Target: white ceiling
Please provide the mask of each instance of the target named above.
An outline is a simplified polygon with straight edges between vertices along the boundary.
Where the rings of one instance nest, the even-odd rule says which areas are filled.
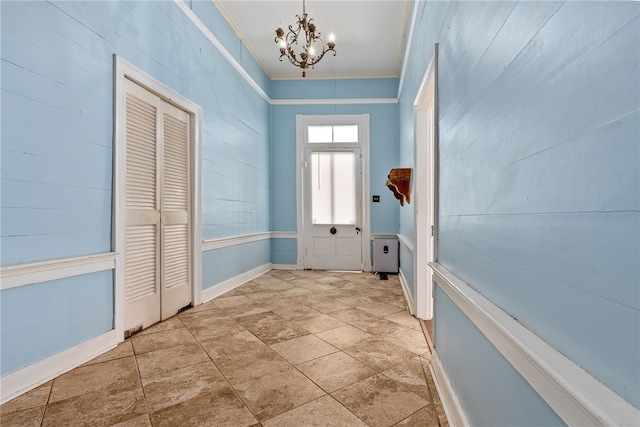
[[[306,0],[306,10],[309,18],[313,18],[318,31],[323,34],[323,39],[327,40],[330,33],[334,33],[337,53],[335,57],[329,52],[314,68],[307,71],[307,79],[334,78],[393,77],[399,76],[401,58],[409,4],[409,0]],[[281,27],[287,32],[288,25],[296,26],[296,15],[302,15],[302,0],[214,0],[214,2],[266,72],[273,79],[290,79],[301,78],[301,70],[290,63],[284,58],[279,62],[279,46],[274,42],[276,28]]]

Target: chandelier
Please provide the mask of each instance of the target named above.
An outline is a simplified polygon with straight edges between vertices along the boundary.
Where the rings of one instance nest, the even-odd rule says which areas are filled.
[[[305,6],[305,0],[303,0],[303,12],[302,17],[296,14],[297,22],[297,29],[291,25],[287,26],[289,30],[286,36],[282,28],[277,28],[275,42],[280,46],[280,62],[285,57],[295,66],[301,68],[302,72],[302,77],[306,77],[306,70],[315,66],[324,56],[327,52],[331,51],[336,56],[333,34],[330,34],[329,40],[326,44],[322,39],[322,33],[316,31],[316,27],[313,22],[313,18],[308,18]],[[293,45],[297,46],[299,37],[304,37],[304,46],[298,56],[293,49]],[[300,34],[303,29],[305,34]]]

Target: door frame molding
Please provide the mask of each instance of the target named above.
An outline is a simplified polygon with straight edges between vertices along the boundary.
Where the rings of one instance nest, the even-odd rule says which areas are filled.
[[[125,118],[125,79],[130,80],[157,95],[163,100],[189,113],[191,130],[191,205],[190,209],[191,235],[192,302],[195,306],[201,302],[202,275],[201,188],[201,168],[202,108],[119,56],[114,54],[114,128],[113,151],[113,203],[112,226],[112,251],[116,253],[114,276],[114,328],[119,342],[124,340],[125,290],[125,272],[124,268],[125,246],[125,213],[126,209],[124,156],[125,150],[124,132]]]
[[[428,264],[437,260],[438,212],[438,99],[438,43],[434,47],[434,52],[426,69],[413,105],[414,111],[414,222],[415,243],[413,254],[414,261],[413,266],[415,294],[415,314],[419,319],[433,319],[433,270]],[[429,103],[433,98],[432,134],[428,135],[429,130],[427,125],[428,117],[425,103]],[[433,227],[433,249],[431,245],[431,227]]]
[[[357,124],[359,128],[360,143],[356,146],[360,149],[361,159],[362,186],[361,197],[361,216],[362,240],[361,255],[362,271],[371,271],[371,246],[370,207],[367,202],[370,198],[370,170],[369,165],[370,159],[369,155],[370,135],[370,114],[338,115],[305,115],[297,114],[296,119],[296,198],[297,220],[297,269],[304,269],[304,244],[305,240],[303,210],[305,192],[304,191],[304,166],[307,146],[305,132],[305,127],[309,125],[328,125]],[[346,145],[338,145],[334,148],[350,147]],[[351,145],[352,149],[356,147],[355,143]]]

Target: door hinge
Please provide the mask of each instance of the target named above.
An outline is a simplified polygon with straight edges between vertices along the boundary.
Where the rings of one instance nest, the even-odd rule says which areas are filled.
[[[434,225],[432,225],[431,228],[431,236],[433,237],[435,232],[434,229]]]

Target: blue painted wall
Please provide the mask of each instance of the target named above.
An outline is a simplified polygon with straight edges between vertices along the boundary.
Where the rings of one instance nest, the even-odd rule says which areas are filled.
[[[296,265],[297,261],[297,239],[289,238],[273,238],[271,241],[271,256],[273,264],[290,265]]]
[[[514,367],[507,362],[497,350],[444,292],[436,286],[434,295],[438,302],[436,316],[434,320],[434,339],[437,343],[437,352],[453,388],[457,390],[474,390],[474,392],[458,393],[461,406],[468,418],[469,425],[493,427],[529,426],[533,427],[546,426],[560,426],[565,424]],[[473,357],[468,357],[469,348],[473,349]],[[453,335],[457,339],[450,339]]]
[[[104,271],[75,277],[3,290],[0,297],[0,318],[2,341],[0,348],[0,375],[5,375],[107,332],[112,329],[114,320],[113,275],[111,271]]]
[[[224,281],[271,262],[270,249],[270,239],[266,239],[254,242],[241,244],[203,252],[202,256],[203,270],[203,289],[208,289]]]
[[[2,266],[111,252],[113,132],[113,54],[120,56],[203,108],[202,155],[202,210],[203,240],[270,231],[270,104],[250,86],[173,1],[69,2],[5,2],[1,3],[2,113],[0,244]],[[2,374],[18,369],[113,328],[113,273],[107,272],[2,290]],[[210,1],[187,2],[263,90],[268,92],[270,81]],[[229,253],[247,248],[232,248],[203,254],[204,287],[270,262],[270,242],[251,245],[252,262],[229,262]],[[53,302],[51,310],[41,310],[41,301],[47,298]]]
[[[436,42],[440,43],[439,84],[440,163],[438,261],[566,356],[574,361],[634,405],[640,407],[640,191],[640,126],[640,47],[640,4],[632,2],[421,2],[407,72],[399,103],[400,158],[409,164],[413,146],[412,103]],[[478,332],[460,323],[462,330],[448,334],[444,321],[435,321],[436,349],[452,349],[442,361],[452,377],[475,363]],[[461,379],[455,390],[463,403],[486,391],[486,385]],[[488,408],[502,405],[497,400],[483,407],[467,405],[469,420],[486,420]],[[452,307],[436,292],[436,315],[448,320]],[[408,235],[412,225],[409,212],[400,212],[400,231]]]

